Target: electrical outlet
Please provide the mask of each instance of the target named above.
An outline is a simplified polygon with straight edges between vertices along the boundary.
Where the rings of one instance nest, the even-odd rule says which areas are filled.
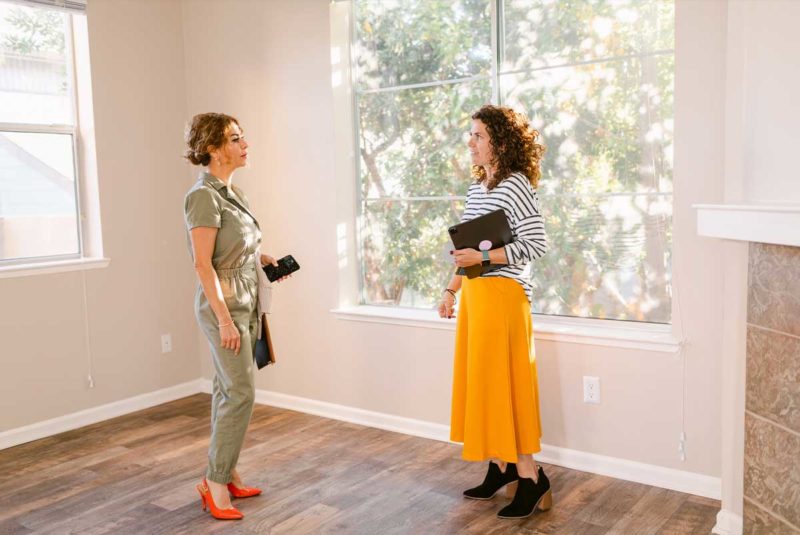
[[[88,373],[87,378],[87,386],[90,390],[91,389],[95,387],[95,383],[92,375]]]
[[[583,376],[583,401],[586,403],[600,404],[600,379],[597,377],[587,376]]]
[[[161,345],[162,353],[168,353],[172,351],[172,343],[171,334],[168,333],[161,336]]]

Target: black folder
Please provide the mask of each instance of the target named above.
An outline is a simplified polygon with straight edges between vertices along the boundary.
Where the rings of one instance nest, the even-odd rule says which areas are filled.
[[[464,249],[468,248],[479,250],[479,243],[486,240],[491,242],[490,250],[505,246],[512,242],[512,232],[506,214],[501,208],[474,219],[449,227],[448,231],[455,249]],[[485,266],[480,264],[464,268],[459,268],[456,274],[465,275],[471,279],[479,276],[484,273],[498,268],[502,265],[491,265]]]

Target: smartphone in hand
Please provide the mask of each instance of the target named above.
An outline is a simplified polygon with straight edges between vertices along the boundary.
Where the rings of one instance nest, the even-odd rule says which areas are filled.
[[[299,270],[300,266],[291,254],[277,260],[278,265],[277,267],[271,264],[266,264],[263,268],[270,282],[273,282]]]

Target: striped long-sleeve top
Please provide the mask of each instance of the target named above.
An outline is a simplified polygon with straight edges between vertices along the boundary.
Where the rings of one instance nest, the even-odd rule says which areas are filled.
[[[530,282],[530,271],[531,261],[543,257],[547,250],[547,244],[543,218],[540,211],[537,193],[523,173],[514,173],[500,182],[493,190],[488,191],[483,184],[476,182],[471,185],[468,191],[465,209],[461,221],[467,221],[496,210],[503,208],[512,231],[512,242],[504,247],[509,264],[481,275],[483,277],[504,277],[514,279],[522,285],[530,301],[532,297],[532,288]]]

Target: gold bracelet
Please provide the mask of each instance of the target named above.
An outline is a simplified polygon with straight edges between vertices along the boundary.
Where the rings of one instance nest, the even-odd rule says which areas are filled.
[[[225,327],[230,325],[234,323],[232,319],[228,322],[223,324],[219,324],[218,327],[219,328]]]

